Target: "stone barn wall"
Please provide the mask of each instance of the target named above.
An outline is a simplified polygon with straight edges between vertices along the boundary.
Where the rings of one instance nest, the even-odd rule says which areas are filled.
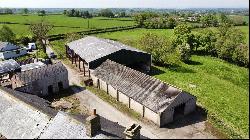
[[[53,86],[52,91],[54,93],[59,92],[59,83],[62,84],[62,88],[65,89],[69,88],[68,72],[66,68],[62,67],[62,64],[55,64],[56,66],[51,65],[41,68],[30,70],[24,71],[13,76],[12,80],[11,78],[12,84],[12,88],[17,90],[20,91],[33,94],[40,96],[45,96],[49,95],[49,91],[48,90],[49,86]]]

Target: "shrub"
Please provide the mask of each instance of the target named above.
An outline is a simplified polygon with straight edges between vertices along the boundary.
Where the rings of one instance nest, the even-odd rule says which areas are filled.
[[[244,66],[248,67],[249,63],[249,46],[242,44],[241,44],[237,46],[234,51],[232,56],[232,60],[238,64]]]
[[[13,32],[8,26],[4,25],[0,30],[0,41],[9,42],[14,43],[15,41],[16,36]]]
[[[178,45],[178,47],[177,47],[179,51],[181,60],[184,62],[188,62],[190,60],[191,56],[190,45],[186,43],[184,44]]]

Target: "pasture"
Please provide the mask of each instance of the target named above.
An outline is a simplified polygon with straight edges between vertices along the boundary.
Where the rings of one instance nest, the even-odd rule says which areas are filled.
[[[194,55],[192,58],[192,64],[181,64],[180,67],[174,68],[159,67],[157,66],[154,67],[153,75],[157,78],[169,83],[177,86],[189,92],[197,97],[199,104],[208,110],[208,115],[215,117],[217,120],[221,121],[223,125],[222,125],[217,122],[213,124],[218,127],[226,133],[231,137],[236,137],[237,134],[244,138],[248,137],[249,125],[249,108],[248,110],[249,102],[249,72],[247,68],[240,67],[229,63],[220,59],[208,56],[198,56]],[[157,30],[138,29],[134,30],[110,33],[100,34],[96,36],[112,39],[116,40],[135,47],[138,46],[137,42],[144,33],[151,32],[155,33],[169,37],[173,34],[173,30]],[[236,27],[247,33],[248,27]],[[248,42],[248,39],[245,40]],[[193,84],[195,88],[192,86]]]
[[[24,24],[28,24],[41,20],[42,18],[55,26],[49,33],[50,35],[55,34],[59,34],[73,32],[82,31],[92,29],[108,28],[112,27],[125,26],[131,26],[135,24],[130,18],[113,18],[97,17],[89,19],[89,29],[88,26],[88,19],[81,18],[77,17],[69,17],[62,15],[49,15],[42,17],[43,16],[33,15],[0,15],[0,23],[2,22],[9,22],[9,24],[5,24],[11,28],[17,36],[26,36],[31,34],[29,30],[29,26]],[[1,24],[0,25],[0,27],[4,25],[3,23]]]

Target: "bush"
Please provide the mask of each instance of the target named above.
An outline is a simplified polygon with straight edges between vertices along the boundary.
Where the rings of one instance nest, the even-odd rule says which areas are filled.
[[[178,45],[178,47],[177,47],[179,51],[181,60],[184,62],[188,62],[190,60],[191,56],[191,52],[190,45],[186,43],[184,44]]]
[[[0,30],[0,41],[7,42],[9,42],[14,43],[15,41],[16,36],[13,32],[8,26],[4,25]]]
[[[173,47],[172,43],[165,38],[156,34],[151,33],[147,33],[139,40],[140,48],[145,51],[151,54],[153,59],[153,62],[159,65],[176,65],[180,64],[180,53],[179,53],[177,48]]]
[[[234,51],[232,56],[232,60],[238,64],[243,66],[248,67],[249,63],[249,46],[242,44],[241,44],[237,46]]]

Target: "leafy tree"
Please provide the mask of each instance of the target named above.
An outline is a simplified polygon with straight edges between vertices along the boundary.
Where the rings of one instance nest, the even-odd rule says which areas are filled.
[[[114,16],[114,14],[111,9],[102,9],[99,14],[99,16],[108,17],[113,18]]]
[[[241,44],[237,46],[236,47],[232,56],[232,60],[238,64],[243,66],[248,67],[249,65],[249,46],[247,45]]]
[[[63,15],[67,15],[67,10],[64,10],[63,13]]]
[[[236,47],[243,43],[245,36],[243,32],[236,28],[235,28],[228,26],[223,26],[225,27],[221,27],[218,31],[219,31],[218,38],[216,42],[216,51],[219,57],[226,60],[231,61],[232,61],[232,57]]]
[[[67,34],[66,35],[66,42],[68,42],[68,43],[81,38],[81,35],[80,35],[76,33],[69,33]]]
[[[29,12],[30,11],[26,8],[25,7],[22,11],[23,14],[28,14]]]
[[[197,39],[198,46],[196,47],[198,47],[202,50],[203,50],[207,53],[214,55],[216,52],[215,44],[217,40],[216,35],[216,33],[210,29],[206,29],[202,30],[198,35],[195,36],[200,36]]]
[[[188,43],[185,43],[178,45],[177,48],[179,51],[181,59],[183,62],[188,62],[190,60],[191,56],[191,52],[190,45]]]
[[[45,16],[46,15],[46,11],[44,10],[39,10],[38,13],[39,16]]]
[[[200,20],[203,26],[206,27],[214,27],[218,26],[218,21],[216,15],[211,14],[207,14],[207,15],[202,16]]]
[[[153,62],[159,65],[178,65],[180,62],[180,54],[177,49],[172,46],[170,41],[169,41],[165,38],[152,33],[147,33],[141,38],[139,42],[141,49],[151,54],[153,58]]]
[[[3,26],[0,30],[0,40],[6,42],[10,42],[14,43],[16,35],[15,37],[15,34],[13,32],[8,26],[4,25]]]
[[[86,18],[92,18],[93,16],[88,12],[90,11],[85,11],[81,12],[81,17]]]
[[[53,28],[53,25],[47,22],[44,19],[40,19],[42,20],[36,23],[31,23],[29,29],[30,27],[30,29],[34,36],[39,42],[42,47],[44,52],[46,53],[46,45],[47,35],[49,31]]]

